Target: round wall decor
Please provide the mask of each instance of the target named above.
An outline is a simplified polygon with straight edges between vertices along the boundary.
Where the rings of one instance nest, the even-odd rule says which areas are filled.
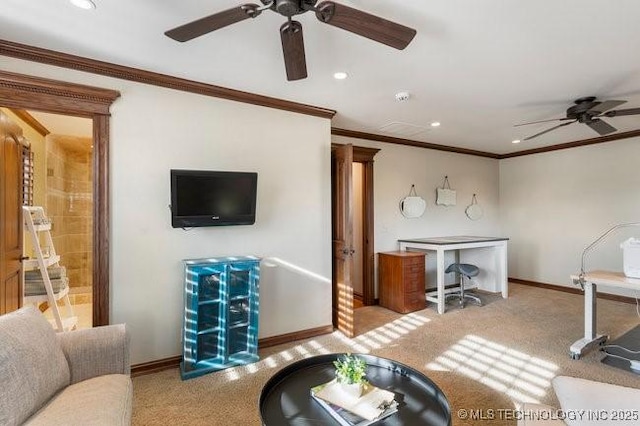
[[[415,189],[415,185],[412,185],[408,196],[402,199],[399,206],[402,213],[404,217],[409,218],[416,218],[421,216],[424,214],[426,207],[426,201],[418,195]]]
[[[470,205],[466,208],[465,213],[467,217],[471,220],[478,220],[483,217],[483,210],[479,205],[476,198],[476,194],[473,194],[472,201]]]
[[[416,218],[422,216],[424,213],[426,208],[426,204],[425,200],[418,196],[408,196],[403,199],[400,203],[400,209],[404,217],[409,218]]]

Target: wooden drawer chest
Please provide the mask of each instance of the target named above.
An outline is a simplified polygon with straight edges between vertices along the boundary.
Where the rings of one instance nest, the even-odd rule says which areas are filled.
[[[378,253],[379,289],[379,304],[384,307],[402,313],[407,313],[422,309],[426,307],[425,290],[426,285],[425,278],[425,252],[394,251]]]

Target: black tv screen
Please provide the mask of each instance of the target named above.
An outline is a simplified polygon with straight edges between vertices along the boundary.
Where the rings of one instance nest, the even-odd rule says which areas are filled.
[[[171,199],[172,227],[177,228],[230,225],[249,225],[255,223],[257,182],[257,173],[249,172],[206,171],[190,170],[173,170],[171,172]]]

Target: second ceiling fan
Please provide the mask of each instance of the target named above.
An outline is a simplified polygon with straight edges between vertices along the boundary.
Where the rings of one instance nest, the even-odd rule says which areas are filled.
[[[580,98],[574,101],[574,105],[570,107],[566,110],[566,117],[525,123],[515,125],[515,127],[533,124],[556,121],[564,121],[564,122],[528,137],[522,140],[529,140],[537,137],[557,129],[577,122],[585,124],[602,136],[615,132],[617,129],[603,120],[602,117],[610,117],[623,116],[640,114],[640,108],[634,108],[614,110],[613,109],[627,102],[623,100],[612,100],[600,101],[594,96],[589,96]]]
[[[400,50],[404,49],[411,41],[416,34],[415,30],[374,15],[330,1],[323,1],[316,5],[317,0],[260,0],[263,5],[253,4],[245,4],[194,21],[165,32],[167,36],[177,41],[184,42],[249,18],[256,18],[265,10],[269,9],[287,18],[286,22],[280,27],[280,33],[287,77],[289,81],[307,78],[306,61],[304,47],[302,26],[299,21],[291,20],[293,16],[308,12],[313,11],[319,21],[348,31]]]

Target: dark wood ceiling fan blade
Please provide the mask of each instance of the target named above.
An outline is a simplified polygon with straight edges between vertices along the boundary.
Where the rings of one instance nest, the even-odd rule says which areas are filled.
[[[561,127],[566,126],[572,124],[578,120],[573,120],[573,121],[565,123],[563,123],[545,130],[536,134],[523,139],[524,140],[530,140],[537,137],[557,129]]]
[[[284,59],[287,77],[287,81],[299,80],[307,77],[306,61],[303,36],[302,25],[296,21],[290,21],[282,25],[280,30]]]
[[[250,4],[246,4],[211,15],[172,29],[165,32],[165,35],[177,41],[184,42],[246,19],[257,16],[258,5]]]
[[[412,40],[416,34],[416,30],[347,6],[328,1],[324,1],[319,4],[316,9],[316,16],[320,21],[395,48],[401,50],[405,48]]]
[[[640,114],[640,108],[629,108],[631,109],[626,109],[610,111],[606,112],[604,115],[608,117],[624,116],[631,115],[635,115]]]
[[[604,112],[612,109],[616,107],[625,103],[626,103],[626,101],[618,100],[608,100],[600,103],[594,107],[589,109],[589,112],[594,112],[598,114],[602,114]]]
[[[599,119],[593,119],[592,121],[585,123],[592,129],[602,136],[612,133],[618,130],[617,129],[605,122]]]
[[[536,121],[523,123],[518,124],[514,125],[514,127],[518,127],[527,125],[534,124],[549,122],[557,121],[576,120],[572,118],[555,118],[557,119],[552,119]]]

